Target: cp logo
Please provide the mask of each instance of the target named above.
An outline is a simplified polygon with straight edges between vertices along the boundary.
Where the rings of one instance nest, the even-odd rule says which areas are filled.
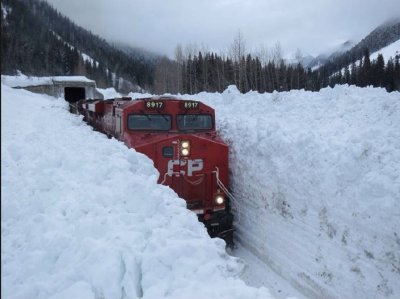
[[[195,159],[193,160],[169,160],[168,163],[168,175],[171,176],[174,172],[174,166],[180,166],[180,174],[185,176],[186,172],[186,171],[181,169],[186,167],[187,169],[187,174],[188,176],[192,176],[194,171],[199,171],[203,169],[203,160],[201,159]]]

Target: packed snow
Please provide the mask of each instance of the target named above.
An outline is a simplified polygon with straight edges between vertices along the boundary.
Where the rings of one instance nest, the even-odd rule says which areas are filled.
[[[309,298],[400,298],[400,92],[387,93],[384,89],[372,88],[360,88],[346,85],[323,89],[319,92],[296,91],[265,94],[254,92],[241,94],[233,85],[221,94],[201,93],[187,98],[202,100],[215,107],[219,130],[231,147],[231,171],[232,186],[236,199],[236,236],[240,243],[252,252]]]
[[[2,232],[2,282],[1,297],[9,299],[46,298],[56,299],[177,298],[272,298],[267,288],[251,288],[238,278],[244,266],[239,259],[227,255],[223,240],[209,238],[204,226],[198,222],[195,214],[186,209],[185,201],[179,198],[170,188],[156,184],[159,173],[155,169],[151,160],[114,139],[110,140],[93,130],[83,122],[81,117],[69,113],[67,103],[62,99],[33,93],[2,84],[1,90],[2,136],[1,152]]]
[[[171,189],[155,184],[158,174],[149,159],[91,130],[80,118],[67,112],[67,105],[63,100],[12,89],[2,84],[2,236],[3,293],[12,298],[143,298],[270,298],[270,292],[262,286],[272,270],[308,298],[400,298],[400,130],[400,93],[377,88],[359,88],[346,85],[323,89],[319,92],[296,91],[264,94],[253,92],[242,94],[232,85],[222,93],[206,93],[178,96],[202,101],[216,108],[217,130],[230,145],[231,187],[235,197],[234,205],[236,237],[238,249],[233,253],[246,259],[249,251],[256,256],[246,262],[227,256],[222,241],[207,236],[204,228]],[[280,298],[291,297],[292,292],[288,287],[283,294]],[[106,98],[113,96],[113,89],[108,89]],[[252,285],[260,288],[248,288],[241,279]],[[246,263],[258,269],[246,269]],[[130,94],[139,98],[143,94]]]

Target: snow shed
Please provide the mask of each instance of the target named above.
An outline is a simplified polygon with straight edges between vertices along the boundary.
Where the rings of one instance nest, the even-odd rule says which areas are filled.
[[[36,93],[42,93],[47,94],[51,96],[58,97],[62,97],[71,104],[79,100],[87,98],[104,99],[104,97],[96,88],[96,84],[94,80],[91,80],[83,76],[55,76],[53,77],[40,77],[33,81],[29,81],[29,85],[23,86],[14,86],[18,88],[23,88]]]
[[[64,90],[64,96],[65,100],[71,103],[75,102],[81,99],[85,99],[86,97],[86,91],[84,87],[65,87]]]

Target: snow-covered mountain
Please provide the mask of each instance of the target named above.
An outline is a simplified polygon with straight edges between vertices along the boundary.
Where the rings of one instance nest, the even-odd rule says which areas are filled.
[[[356,42],[349,40],[346,41],[341,43],[327,50],[316,57],[308,60],[307,64],[304,64],[304,66],[309,68],[316,69],[323,65],[328,61],[333,59],[348,51],[355,46]]]
[[[304,53],[300,59],[296,57],[296,53],[293,53],[287,57],[290,57],[284,60],[289,64],[296,64],[300,62],[305,68],[309,68],[316,69],[323,65],[328,61],[333,59],[348,51],[356,45],[356,42],[349,40],[347,40],[336,45],[327,50],[315,57],[308,53]]]
[[[294,52],[294,53],[289,54],[284,60],[286,64],[292,65],[296,65],[299,63],[303,66],[305,67],[309,65],[315,58],[311,55],[308,53],[301,53],[303,52],[298,53]],[[300,57],[298,57],[299,55],[300,53]]]
[[[77,25],[59,13],[45,1],[38,0],[24,1],[5,0],[1,2],[2,15],[2,32],[1,39],[2,43],[1,68],[2,74],[15,74],[20,71],[27,75],[37,76],[72,75],[83,75],[97,81],[97,86],[106,87],[112,86],[119,88],[122,92],[139,91],[151,85],[154,65],[154,58],[150,59],[147,53],[138,49],[133,50],[128,54],[118,48],[114,47],[104,39]]]
[[[359,59],[362,55],[365,48],[369,49],[370,53],[376,52],[386,47],[400,39],[400,18],[395,18],[389,20],[376,28],[360,41],[358,42],[350,40],[341,43],[337,46],[327,50],[326,52],[319,55],[307,65],[304,66],[316,69],[329,62],[341,61],[347,59],[348,62],[355,58]]]
[[[370,54],[370,60],[373,61],[377,59],[379,54],[381,54],[385,61],[385,63],[387,63],[389,59],[395,59],[396,57],[400,57],[400,39],[391,44]],[[344,76],[345,75],[346,67],[349,71],[351,75],[352,71],[352,70],[351,63],[333,75],[338,75],[340,71],[342,76]],[[363,57],[362,59],[355,61],[355,65],[360,65],[361,60],[364,61]]]

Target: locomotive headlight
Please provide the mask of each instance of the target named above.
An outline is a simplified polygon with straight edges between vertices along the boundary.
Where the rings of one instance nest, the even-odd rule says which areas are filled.
[[[188,156],[189,154],[189,149],[183,148],[181,151],[182,156]]]
[[[184,148],[189,148],[189,144],[190,146],[189,141],[182,141],[181,143],[181,147]]]
[[[219,205],[220,205],[224,203],[224,197],[221,195],[217,195],[215,198],[215,203]]]
[[[184,156],[188,156],[190,153],[190,142],[188,141],[182,141],[181,144],[181,155]]]

